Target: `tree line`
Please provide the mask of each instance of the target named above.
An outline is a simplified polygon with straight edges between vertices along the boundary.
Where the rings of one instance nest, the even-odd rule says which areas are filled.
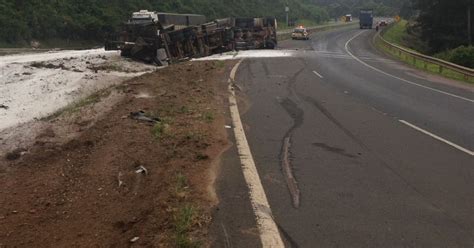
[[[374,8],[377,15],[392,15],[396,13],[400,2],[405,0],[83,0],[79,1],[73,0],[52,0],[48,1],[36,0],[0,0],[0,43],[25,44],[32,40],[48,40],[52,39],[73,40],[92,40],[101,41],[107,33],[115,32],[120,23],[128,18],[132,12],[143,9],[165,12],[193,13],[206,15],[209,20],[230,16],[275,16],[281,20],[285,20],[285,6],[291,7],[291,18],[302,19],[307,19],[317,23],[322,22],[350,13],[357,15],[359,9],[363,7]]]
[[[469,44],[468,17],[468,11],[470,6],[471,14],[471,41],[472,39],[472,27],[474,27],[474,0],[416,0],[412,3],[412,7],[417,11],[414,15],[415,23],[414,28],[417,29],[422,40],[427,44],[428,50],[427,52],[432,54],[463,46],[468,46],[473,44]]]
[[[26,44],[32,40],[48,40],[52,39],[73,40],[92,40],[101,41],[107,33],[115,32],[117,27],[130,16],[132,12],[144,9],[166,12],[203,14],[207,16],[209,20],[230,16],[275,16],[283,21],[285,14],[285,6],[288,5],[292,11],[292,15],[318,22],[328,21],[329,16],[325,8],[320,7],[310,1],[300,0],[165,0],[54,0],[47,1],[37,0],[0,0],[0,42],[14,44]]]

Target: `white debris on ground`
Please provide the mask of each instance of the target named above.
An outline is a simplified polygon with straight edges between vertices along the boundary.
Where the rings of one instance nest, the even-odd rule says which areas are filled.
[[[121,58],[118,52],[110,52],[103,49],[92,49],[94,50],[64,51],[6,56],[0,56],[0,131],[13,126],[47,116],[72,103],[97,91],[120,83],[128,79],[156,70],[156,66],[141,63]]]
[[[235,60],[247,58],[263,58],[286,57],[290,57],[294,56],[297,51],[291,50],[244,50],[246,51],[230,52],[213,55],[208,57],[193,59],[193,61],[197,61],[218,60]]]

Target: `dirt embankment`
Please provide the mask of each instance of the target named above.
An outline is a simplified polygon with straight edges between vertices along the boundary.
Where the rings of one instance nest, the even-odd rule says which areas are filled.
[[[211,208],[216,202],[210,189],[214,167],[220,155],[228,145],[225,128],[224,114],[226,105],[227,74],[232,62],[188,62],[145,75],[108,90],[100,92],[81,105],[45,120],[42,133],[36,137],[33,146],[20,148],[0,158],[0,247],[123,247],[134,246],[157,247],[192,247],[196,245],[207,246],[206,234],[211,218]]]

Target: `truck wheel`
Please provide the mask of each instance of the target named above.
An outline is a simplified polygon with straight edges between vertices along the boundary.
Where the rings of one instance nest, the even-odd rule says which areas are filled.
[[[276,48],[276,44],[272,41],[267,41],[266,44],[266,48],[269,49],[275,49]]]
[[[131,50],[129,49],[125,49],[121,50],[121,56],[124,57],[130,57],[131,55]]]

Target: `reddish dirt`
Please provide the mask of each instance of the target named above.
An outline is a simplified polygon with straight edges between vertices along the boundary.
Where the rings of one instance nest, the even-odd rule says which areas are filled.
[[[191,227],[186,230],[189,240],[207,246],[207,229],[211,220],[211,211],[216,202],[208,188],[213,183],[214,165],[228,145],[223,114],[227,105],[226,82],[228,70],[232,63],[202,62],[187,63],[172,66],[127,82],[117,89],[126,95],[97,121],[63,144],[59,142],[45,142],[45,140],[58,138],[54,131],[49,129],[37,137],[34,145],[25,150],[17,151],[16,156],[0,159],[0,247],[176,247],[176,220],[180,210],[185,206],[192,206],[197,210],[192,219]],[[164,124],[159,127],[129,118],[130,112],[141,111],[161,118]],[[148,174],[135,172],[141,166],[147,169]],[[157,138],[158,129],[165,130]],[[134,237],[140,237],[136,242],[130,242]],[[183,177],[187,183],[182,186]]]

